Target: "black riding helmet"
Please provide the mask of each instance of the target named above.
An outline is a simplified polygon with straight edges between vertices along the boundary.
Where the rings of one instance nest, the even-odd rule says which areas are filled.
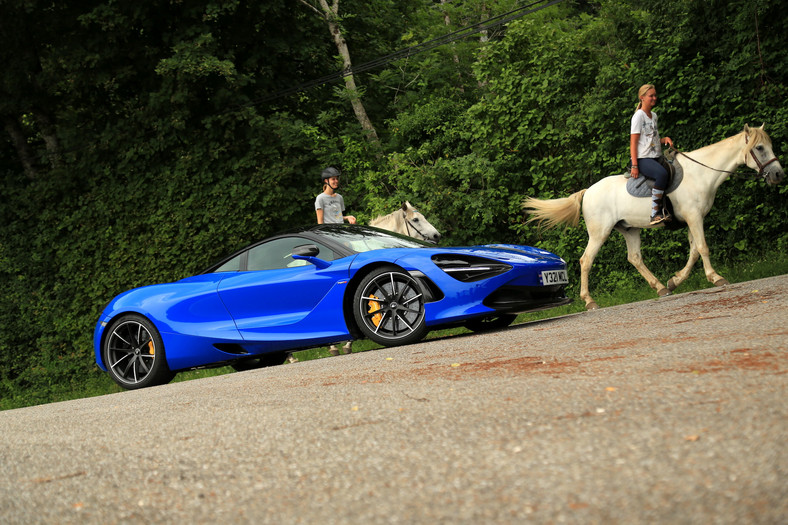
[[[340,177],[340,171],[336,168],[332,167],[328,167],[322,171],[321,176],[321,181],[324,185],[326,182],[326,180],[332,177]]]

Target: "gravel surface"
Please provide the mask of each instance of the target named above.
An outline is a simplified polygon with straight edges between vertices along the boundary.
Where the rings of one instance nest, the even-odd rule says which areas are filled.
[[[519,325],[493,333],[452,338],[168,385],[151,389],[0,412],[0,524],[64,523],[464,523],[785,523],[788,519],[788,407],[786,403],[788,360],[788,275]]]

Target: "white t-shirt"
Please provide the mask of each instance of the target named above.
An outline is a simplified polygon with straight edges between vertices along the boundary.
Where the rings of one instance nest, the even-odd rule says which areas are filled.
[[[315,203],[315,210],[322,209],[323,211],[323,224],[339,224],[343,223],[343,213],[345,209],[343,198],[340,194],[335,194],[330,196],[324,193],[320,193],[317,197]]]
[[[662,155],[662,151],[658,129],[658,118],[656,113],[652,109],[650,119],[642,109],[638,109],[633,116],[631,122],[631,134],[639,134],[637,154],[637,158],[656,158]]]

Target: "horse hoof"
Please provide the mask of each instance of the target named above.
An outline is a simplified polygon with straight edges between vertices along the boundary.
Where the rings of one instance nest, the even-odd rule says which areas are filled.
[[[671,292],[675,290],[678,286],[678,284],[676,283],[674,278],[670,278],[667,284],[667,288],[669,292]]]
[[[664,288],[664,287],[657,291],[659,297],[663,297],[671,294],[671,292],[668,288]]]
[[[714,286],[720,287],[729,285],[730,284],[726,279],[722,278],[720,278],[720,279],[714,282]]]
[[[589,310],[595,310],[599,308],[599,306],[593,301],[590,302],[586,304],[586,309]]]

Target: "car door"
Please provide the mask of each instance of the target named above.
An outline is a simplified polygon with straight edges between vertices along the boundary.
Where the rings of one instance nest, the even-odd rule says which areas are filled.
[[[318,257],[325,260],[333,260],[335,254],[328,248],[305,238],[295,236],[278,238],[258,245],[246,252],[246,271],[231,272],[219,283],[218,292],[244,339],[252,341],[279,341],[291,339],[309,339],[347,331],[342,313],[342,298],[347,280],[348,270],[347,264],[336,264],[322,270],[303,260],[292,259],[292,250],[297,246],[314,243],[320,250]]]

